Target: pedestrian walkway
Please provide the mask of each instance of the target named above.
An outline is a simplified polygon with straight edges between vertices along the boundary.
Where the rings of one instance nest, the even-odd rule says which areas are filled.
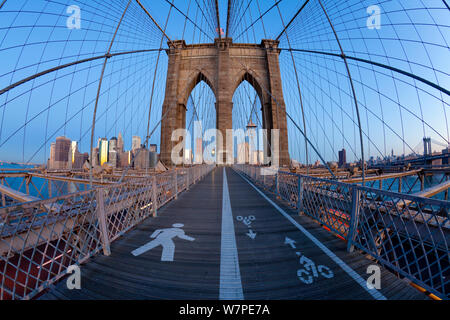
[[[81,290],[68,290],[64,279],[50,289],[41,299],[231,299],[259,300],[264,299],[426,299],[424,295],[381,267],[381,290],[367,289],[367,268],[375,263],[358,253],[347,253],[345,243],[308,218],[299,216],[272,197],[260,191],[244,178],[230,168],[218,167],[202,181],[158,211],[158,217],[149,219],[111,245],[111,256],[96,256],[81,267]]]

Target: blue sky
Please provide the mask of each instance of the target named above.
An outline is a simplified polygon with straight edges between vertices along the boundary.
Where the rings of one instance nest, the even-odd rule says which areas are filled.
[[[386,64],[420,76],[445,88],[450,89],[449,28],[450,14],[441,0],[379,1],[352,0],[342,1],[322,0],[347,55]],[[16,0],[7,2],[0,12],[0,89],[35,73],[63,64],[105,54],[127,1],[123,0],[99,1],[76,1]],[[89,150],[93,109],[104,59],[99,59],[45,75],[18,87],[0,96],[0,159],[8,161],[43,162],[49,155],[50,143],[63,134],[78,142],[83,153]],[[391,71],[360,62],[348,61],[357,96],[364,139],[365,157],[388,155],[393,148],[396,154],[408,153],[419,144],[425,134],[441,144],[447,141],[450,112],[448,96],[420,82]],[[341,58],[309,53],[282,51],[280,61],[285,101],[288,112],[299,126],[303,128],[299,95],[293,61],[297,69],[305,114],[308,137],[327,160],[336,160],[338,150],[345,147],[350,161],[360,158],[359,137],[355,107],[345,66]],[[146,136],[150,113],[150,131],[157,126],[161,116],[167,66],[167,54],[154,51],[111,58],[107,64],[98,107],[94,139],[117,136],[121,131],[129,149],[132,135]],[[174,1],[175,6],[190,17],[206,34],[199,31],[165,0],[142,0],[143,4],[172,40],[185,38],[187,43],[210,42],[214,36],[212,11],[202,5],[203,15],[196,6],[196,2],[203,4],[209,1]],[[264,37],[275,39],[304,1],[284,0],[279,3],[282,20],[276,7],[250,28],[250,24],[263,12],[272,7],[275,1],[253,0],[245,14],[241,14],[247,1],[240,2],[234,12],[241,12],[230,27],[234,42],[260,42]],[[336,53],[340,53],[335,37],[317,1],[311,0],[280,40],[280,47]],[[112,47],[112,53],[160,48],[162,34],[133,0]],[[289,121],[291,156],[305,163],[304,138]],[[67,7],[74,4],[81,8],[81,30],[71,30],[66,27]],[[366,23],[368,18],[367,7],[377,3],[381,10],[381,30],[368,30]],[[247,94],[237,94],[235,98],[243,110],[232,110],[238,117],[247,118],[253,103]],[[203,98],[200,107],[205,123],[214,124],[213,97]],[[219,1],[221,26],[225,30],[227,1]],[[149,142],[159,144],[160,133],[158,128]],[[205,96],[212,95],[199,87],[192,94],[198,98],[203,90]],[[254,96],[251,85],[240,89]],[[235,119],[236,126],[243,126],[243,119]],[[188,108],[188,122],[192,114],[192,108]],[[315,161],[318,156],[312,153],[310,161]],[[154,95],[150,100],[154,82]]]

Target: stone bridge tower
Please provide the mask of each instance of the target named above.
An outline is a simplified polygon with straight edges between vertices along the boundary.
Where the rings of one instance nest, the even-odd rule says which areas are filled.
[[[221,154],[225,157],[225,152],[233,154],[232,150],[225,150],[226,142],[226,129],[232,129],[232,101],[235,90],[245,79],[254,87],[261,101],[263,118],[262,120],[264,129],[276,129],[280,129],[279,153],[281,166],[285,166],[290,164],[288,145],[287,122],[279,63],[279,56],[278,41],[270,40],[263,40],[261,44],[234,44],[231,38],[218,39],[212,44],[202,44],[186,45],[184,40],[170,42],[167,52],[169,58],[165,97],[161,114],[166,115],[161,124],[161,159],[167,166],[172,166],[171,155],[172,148],[178,143],[171,141],[172,133],[175,129],[185,128],[186,118],[186,105],[191,92],[200,81],[206,82],[215,94],[216,100],[216,128],[221,131],[225,141],[224,146],[217,146],[217,155]],[[272,137],[268,136],[269,142]]]

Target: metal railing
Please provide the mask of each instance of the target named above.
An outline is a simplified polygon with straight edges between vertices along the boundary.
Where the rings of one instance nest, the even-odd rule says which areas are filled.
[[[234,168],[244,174],[259,185],[278,196],[299,212],[311,217],[333,233],[347,242],[347,249],[352,252],[355,248],[370,255],[399,276],[405,277],[439,297],[447,300],[450,295],[450,257],[449,252],[450,230],[449,212],[450,202],[396,193],[329,180],[262,168],[248,165],[235,165]]]
[[[151,176],[146,179],[129,180],[121,184],[116,184],[45,200],[19,204],[0,208],[0,300],[19,299],[31,299],[67,274],[67,268],[72,265],[80,265],[101,251],[106,255],[110,255],[110,244],[115,240],[148,217],[157,215],[157,209],[178,196],[179,193],[196,183],[215,167],[205,165],[169,171],[162,174]]]

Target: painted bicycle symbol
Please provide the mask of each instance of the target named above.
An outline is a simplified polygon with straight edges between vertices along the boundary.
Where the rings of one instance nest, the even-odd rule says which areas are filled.
[[[252,222],[256,220],[255,216],[251,215],[250,216],[242,217],[244,216],[239,216],[235,219],[237,219],[237,221],[241,222],[247,226],[249,227],[252,223]]]
[[[314,282],[314,278],[318,278],[319,274],[325,278],[330,279],[334,277],[332,270],[329,267],[322,265],[315,266],[317,265],[313,261],[305,256],[300,256],[300,264],[305,268],[297,270],[297,276],[303,283],[307,284],[311,284]]]

